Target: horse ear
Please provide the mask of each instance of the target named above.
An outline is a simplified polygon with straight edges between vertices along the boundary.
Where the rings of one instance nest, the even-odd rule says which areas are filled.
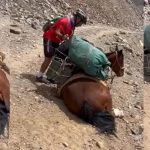
[[[115,51],[119,51],[118,44],[116,44],[116,46]]]

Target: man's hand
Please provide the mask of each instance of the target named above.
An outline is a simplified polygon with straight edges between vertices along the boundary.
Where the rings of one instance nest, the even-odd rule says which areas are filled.
[[[60,32],[60,29],[59,29],[57,30],[56,31],[56,36],[60,39],[65,40],[69,39],[69,35],[68,34],[64,35]]]
[[[68,40],[69,39],[69,35],[67,34],[65,35],[63,35],[62,39],[64,40]]]

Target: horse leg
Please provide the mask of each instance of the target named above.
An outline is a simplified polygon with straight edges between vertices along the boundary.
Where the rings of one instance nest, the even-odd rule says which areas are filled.
[[[68,86],[65,86],[62,92],[63,94],[62,93],[63,100],[66,106],[69,110],[71,112],[74,114],[77,114],[75,115],[79,116],[81,108],[79,102],[77,95],[73,89],[67,85]]]

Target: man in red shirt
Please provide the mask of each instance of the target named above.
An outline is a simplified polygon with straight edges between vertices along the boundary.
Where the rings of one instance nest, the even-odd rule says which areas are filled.
[[[80,9],[78,9],[73,15],[69,17],[70,16],[64,17],[62,18],[57,21],[54,24],[48,31],[44,32],[43,37],[44,53],[45,57],[44,61],[41,66],[40,71],[36,77],[37,81],[46,83],[53,82],[52,80],[47,81],[49,80],[43,78],[43,75],[46,70],[48,67],[51,61],[52,56],[54,55],[55,49],[59,47],[59,44],[65,40],[69,39],[74,33],[75,27],[81,26],[82,24],[86,24],[87,20],[87,17],[85,13]]]

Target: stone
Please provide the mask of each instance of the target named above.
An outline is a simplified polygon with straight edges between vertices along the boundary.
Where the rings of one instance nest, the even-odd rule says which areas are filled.
[[[119,31],[120,34],[126,34],[126,32],[124,31]]]
[[[119,117],[120,118],[124,116],[124,114],[122,110],[117,109],[113,109],[113,110],[115,117]]]
[[[10,31],[10,33],[19,34],[21,33],[21,29],[17,28],[12,28],[11,26]]]
[[[143,127],[141,126],[137,126],[139,127],[135,127],[131,129],[131,133],[135,135],[139,135],[143,133]]]
[[[62,144],[66,147],[68,147],[68,143],[64,142]]]

